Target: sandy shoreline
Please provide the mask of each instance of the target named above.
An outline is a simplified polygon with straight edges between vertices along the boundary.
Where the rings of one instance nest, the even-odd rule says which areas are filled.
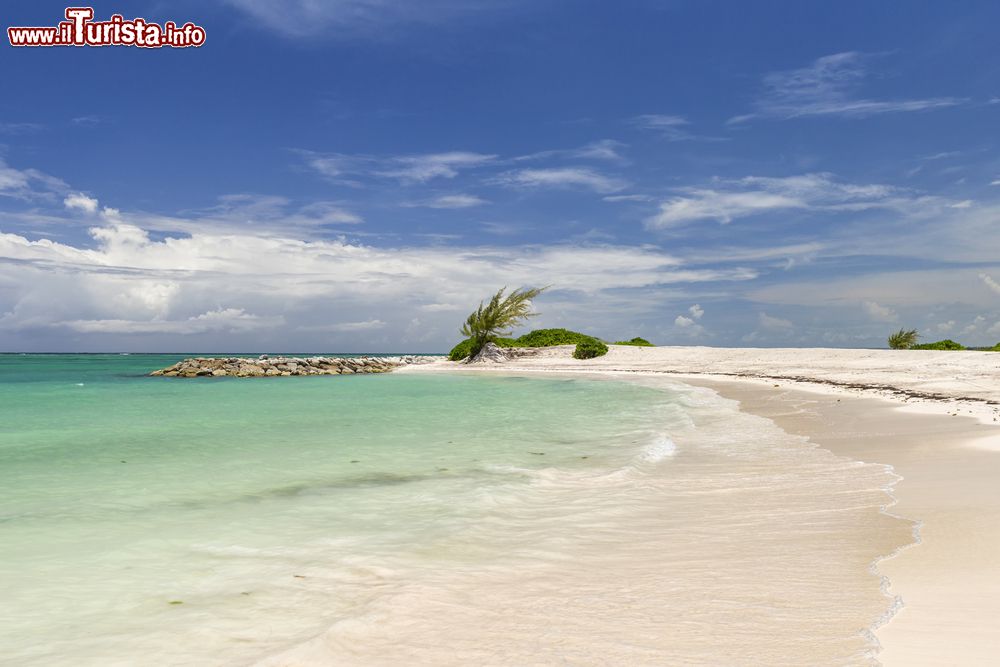
[[[832,452],[861,461],[891,465],[902,480],[893,488],[897,503],[889,512],[919,522],[919,543],[878,564],[878,573],[889,578],[889,593],[902,599],[903,607],[875,633],[883,648],[878,657],[884,665],[990,665],[1000,653],[1000,633],[995,619],[1000,617],[1000,540],[995,529],[1000,521],[1000,392],[1000,354],[858,350],[786,350],[694,348],[613,348],[606,357],[585,361],[571,359],[568,349],[553,349],[540,356],[489,366],[488,370],[507,372],[587,372],[626,378],[637,375],[665,375],[690,384],[711,388],[725,397],[739,401],[744,411],[774,420],[786,432],[804,436]],[[463,370],[458,364],[442,363],[405,372],[433,372]]]
[[[997,428],[980,425],[970,418],[908,413],[886,399],[834,395],[783,387],[769,390],[744,382],[695,379],[688,382],[714,389],[724,396],[740,401],[743,410],[773,419],[785,431],[806,436],[832,452],[861,460],[889,464],[903,478],[892,490],[898,502],[890,512],[920,522],[920,543],[879,564],[879,572],[889,578],[892,594],[901,596],[904,606],[876,635],[883,646],[878,659],[885,665],[990,665],[1000,653],[1000,636],[995,621],[1000,611],[1000,542],[995,529],[1000,523],[1000,453],[969,445],[994,434]]]

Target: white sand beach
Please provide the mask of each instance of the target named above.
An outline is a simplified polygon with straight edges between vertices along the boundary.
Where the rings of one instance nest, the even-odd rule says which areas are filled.
[[[472,366],[447,362],[404,370],[410,372],[584,373],[623,378],[667,377],[710,389],[739,402],[743,411],[770,419],[787,432],[802,436],[835,454],[870,463],[888,464],[903,478],[891,490],[897,501],[887,512],[919,523],[919,541],[877,564],[879,574],[888,578],[888,593],[901,599],[901,606],[875,633],[882,647],[876,658],[884,665],[991,665],[1000,653],[1000,541],[996,529],[1000,519],[1000,353],[823,349],[732,349],[693,347],[650,348],[613,346],[605,357],[583,361],[572,359],[569,345],[503,363]]]

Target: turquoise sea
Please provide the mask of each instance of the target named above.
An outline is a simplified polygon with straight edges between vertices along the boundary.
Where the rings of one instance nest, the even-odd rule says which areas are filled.
[[[1,355],[0,360],[0,647],[0,663],[14,665],[238,665],[272,658],[270,664],[521,664],[518,654],[544,656],[556,641],[551,663],[604,664],[610,652],[629,664],[655,664],[672,625],[677,657],[706,650],[685,623],[720,624],[764,594],[736,587],[750,576],[799,604],[816,595],[858,589],[857,624],[832,611],[816,645],[829,648],[832,665],[849,656],[865,665],[872,644],[864,632],[889,605],[869,567],[879,552],[860,549],[850,561],[803,582],[803,592],[781,582],[796,562],[781,559],[781,547],[805,540],[812,555],[884,529],[888,470],[832,457],[702,391],[589,379],[401,373],[367,376],[187,380],[145,377],[148,372],[180,360],[176,355]],[[539,635],[515,650],[510,638],[576,618],[562,633]],[[593,623],[608,630],[624,623],[646,639],[592,632]],[[807,513],[775,522],[775,511],[786,501]],[[749,627],[765,633],[770,617],[748,614]],[[737,597],[718,607],[724,589]]]

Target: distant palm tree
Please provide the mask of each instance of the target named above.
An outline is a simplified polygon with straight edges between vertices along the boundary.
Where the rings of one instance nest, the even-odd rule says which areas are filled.
[[[539,314],[532,311],[531,301],[548,288],[523,288],[516,290],[505,296],[507,287],[503,287],[491,298],[488,304],[481,302],[476,311],[469,315],[461,330],[462,335],[472,339],[473,343],[470,359],[476,355],[486,343],[497,337],[510,335],[512,329],[526,319]]]
[[[888,339],[888,344],[891,349],[908,349],[913,347],[917,342],[919,335],[915,329],[907,330],[902,329],[890,335]]]

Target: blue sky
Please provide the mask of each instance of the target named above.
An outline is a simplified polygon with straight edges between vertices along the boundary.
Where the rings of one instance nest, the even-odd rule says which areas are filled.
[[[991,2],[917,3],[453,1],[333,0],[325,3],[233,0],[222,2],[95,4],[95,16],[198,23],[208,31],[201,49],[0,48],[5,93],[0,99],[0,351],[200,350],[441,351],[455,344],[460,323],[475,303],[502,285],[551,284],[532,326],[567,326],[611,339],[641,335],[661,344],[881,347],[891,329],[916,327],[924,337],[994,345],[1000,338],[1000,167],[996,131],[1000,117],[1000,5]],[[42,1],[4,11],[3,25],[56,25],[65,6]]]

